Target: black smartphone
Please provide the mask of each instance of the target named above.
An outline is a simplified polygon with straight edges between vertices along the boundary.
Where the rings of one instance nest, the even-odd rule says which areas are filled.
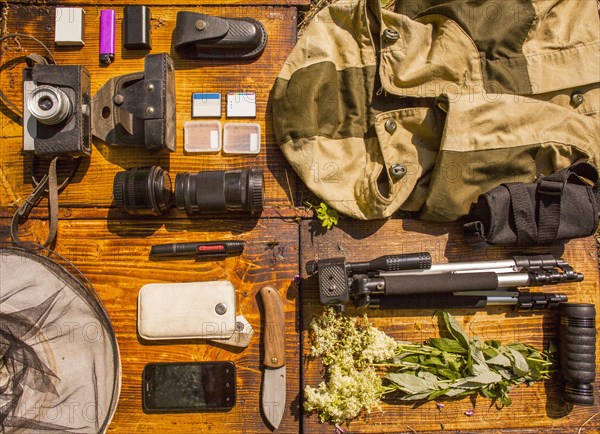
[[[146,365],[143,372],[143,408],[145,412],[188,412],[228,410],[235,406],[236,398],[236,376],[234,363],[227,361],[221,362],[153,363]]]

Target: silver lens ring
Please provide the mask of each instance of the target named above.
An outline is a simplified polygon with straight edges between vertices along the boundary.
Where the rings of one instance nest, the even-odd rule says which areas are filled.
[[[34,89],[31,93],[28,99],[27,104],[30,113],[40,122],[47,125],[54,125],[64,121],[71,115],[71,102],[68,96],[60,89],[52,86],[42,85]]]

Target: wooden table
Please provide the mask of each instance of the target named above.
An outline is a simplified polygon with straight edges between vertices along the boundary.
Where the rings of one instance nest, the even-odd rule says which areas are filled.
[[[387,253],[430,251],[436,262],[505,257],[507,251],[493,250],[477,256],[462,242],[458,226],[426,223],[397,219],[370,223],[342,220],[340,226],[324,235],[314,231],[314,222],[302,206],[309,195],[279,151],[273,132],[269,92],[277,74],[295,42],[296,6],[307,1],[258,0],[242,8],[243,2],[229,1],[220,6],[192,6],[184,0],[149,0],[144,3],[152,7],[153,53],[169,52],[175,61],[177,96],[177,153],[150,154],[141,149],[112,147],[95,140],[91,159],[85,163],[75,181],[60,196],[59,234],[55,250],[79,267],[95,286],[110,313],[121,350],[124,385],[110,432],[270,432],[260,408],[262,342],[261,311],[257,302],[257,291],[267,283],[278,289],[283,298],[286,318],[287,392],[286,410],[278,432],[332,432],[332,426],[319,424],[314,416],[304,417],[301,408],[301,390],[305,384],[317,385],[321,378],[320,365],[304,357],[308,353],[307,325],[313,315],[321,312],[315,287],[308,281],[299,286],[294,278],[301,273],[307,260],[345,254],[349,260],[369,259]],[[158,164],[172,173],[259,167],[265,171],[266,208],[259,219],[240,214],[205,218],[189,217],[174,210],[161,218],[133,218],[112,206],[112,184],[115,173],[132,166]],[[146,283],[204,281],[229,279],[237,289],[238,309],[254,327],[255,335],[248,348],[238,351],[205,342],[148,345],[140,341],[136,333],[136,299],[140,287]],[[375,413],[368,422],[352,423],[351,432],[388,432],[471,431],[574,432],[598,407],[567,409],[560,399],[560,380],[556,379],[512,392],[514,406],[498,411],[480,397],[475,404],[467,399],[447,404],[441,413],[432,402],[419,406],[385,404],[383,414]],[[238,370],[238,402],[231,412],[178,415],[149,415],[141,409],[141,371],[148,362],[234,360]],[[193,92],[225,92],[251,90],[257,93],[257,119],[263,131],[262,150],[258,156],[184,155],[183,148],[183,124],[191,118],[190,97]],[[85,48],[56,48],[53,43],[54,2],[4,2],[1,6],[1,34],[20,32],[36,36],[50,46],[59,64],[84,64],[91,72],[93,93],[112,76],[143,70],[143,54],[121,50],[122,6],[134,0],[108,1],[102,6],[117,10],[117,50],[115,63],[105,68],[97,64],[99,6],[90,0],[62,0],[60,5],[83,5],[86,12]],[[258,60],[245,62],[184,60],[172,52],[171,40],[177,10],[199,11],[220,16],[258,18],[270,34],[267,48]],[[0,219],[2,240],[9,240],[8,229],[11,215],[32,189],[28,174],[31,157],[22,152],[22,130],[19,117],[1,104]],[[557,334],[556,312],[532,315],[514,315],[507,309],[491,308],[486,311],[456,311],[459,319],[471,333],[507,341],[518,339],[541,347]],[[218,239],[244,239],[247,244],[243,255],[216,262],[201,263],[190,260],[151,262],[148,257],[150,246],[159,243],[214,240]],[[599,303],[598,270],[593,238],[570,242],[563,255],[587,276],[585,282],[562,289],[574,301]],[[429,311],[370,312],[374,323],[395,337],[416,341],[438,334]],[[24,53],[16,43],[8,42],[3,49],[0,90],[20,108],[22,103],[21,71],[23,64],[15,60]],[[42,205],[23,228],[24,239],[43,241],[48,226]],[[588,431],[600,427],[598,418],[585,426]],[[465,417],[464,410],[475,407],[475,416]],[[23,41],[26,52],[40,50]]]

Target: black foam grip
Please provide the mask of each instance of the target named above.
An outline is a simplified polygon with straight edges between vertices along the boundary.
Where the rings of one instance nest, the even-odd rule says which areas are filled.
[[[566,381],[565,392],[565,399],[569,402],[580,405],[594,405],[594,398],[593,383],[595,379],[595,359],[596,343],[595,310],[594,305],[588,304],[563,303],[559,305],[560,321],[560,329],[559,334],[560,344],[559,348],[560,354],[561,371]]]
[[[424,252],[422,253],[408,254],[388,255],[375,259],[370,262],[372,268],[384,271],[415,270],[431,268],[432,259],[429,253]]]
[[[444,293],[455,292],[459,291],[494,290],[498,288],[498,279],[496,273],[490,272],[482,272],[484,273],[460,274],[452,274],[448,273],[434,274],[408,275],[384,276],[385,286],[385,295],[391,295],[421,294]]]

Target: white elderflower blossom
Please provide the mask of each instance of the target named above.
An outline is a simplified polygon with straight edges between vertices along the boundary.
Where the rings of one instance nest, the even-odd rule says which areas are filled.
[[[393,357],[396,347],[395,340],[372,326],[366,317],[358,318],[344,317],[328,310],[323,316],[315,318],[311,323],[312,341],[311,356],[320,357],[323,365],[327,367],[327,381],[314,388],[308,385],[305,389],[305,410],[318,412],[321,422],[329,421],[338,424],[357,418],[362,413],[369,413],[375,409],[380,409],[380,400],[384,390],[381,379],[369,364],[382,362]]]
[[[356,418],[363,412],[370,413],[376,409],[381,410],[380,403],[383,388],[381,379],[373,368],[369,367],[361,371],[355,370],[345,371],[340,367],[335,365],[330,368],[328,381],[320,383],[317,388],[306,386],[304,393],[306,411],[318,411],[321,422],[329,421],[338,424],[344,423]]]

